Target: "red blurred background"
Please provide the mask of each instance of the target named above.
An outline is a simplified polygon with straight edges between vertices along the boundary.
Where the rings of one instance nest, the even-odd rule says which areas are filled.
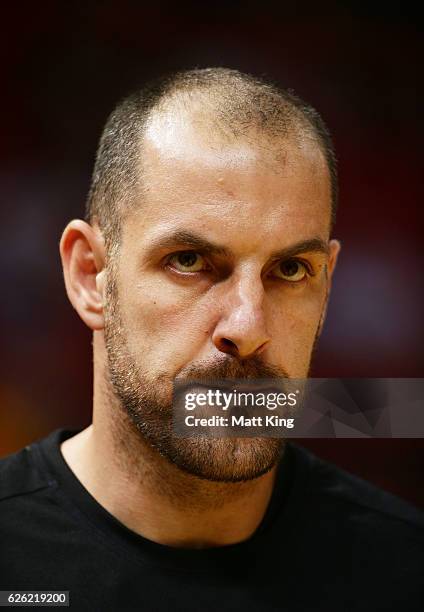
[[[144,80],[174,69],[223,65],[266,76],[301,95],[322,113],[334,135],[340,166],[340,209],[334,235],[342,240],[343,249],[335,279],[327,321],[315,361],[314,376],[375,377],[423,377],[423,274],[421,172],[420,163],[423,138],[417,76],[422,66],[422,38],[417,9],[407,3],[375,3],[365,9],[352,2],[320,2],[311,10],[292,3],[259,1],[199,3],[157,1],[148,5],[129,1],[73,2],[18,3],[2,10],[0,45],[3,58],[2,139],[0,246],[2,265],[0,372],[0,455],[5,455],[61,426],[80,428],[90,423],[92,377],[90,334],[68,304],[63,285],[58,250],[61,231],[70,218],[82,215],[97,143],[105,119],[117,100]],[[354,440],[302,440],[314,452],[423,507],[424,440]]]

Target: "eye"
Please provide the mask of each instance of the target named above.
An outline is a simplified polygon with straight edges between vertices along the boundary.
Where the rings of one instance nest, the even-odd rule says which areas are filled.
[[[307,276],[308,272],[306,265],[300,261],[295,259],[291,259],[284,261],[280,262],[274,269],[274,273],[277,277],[286,281],[295,283],[301,281]]]
[[[168,265],[170,265],[177,270],[181,272],[198,272],[207,269],[206,263],[204,257],[194,251],[182,251],[171,256],[168,260]]]

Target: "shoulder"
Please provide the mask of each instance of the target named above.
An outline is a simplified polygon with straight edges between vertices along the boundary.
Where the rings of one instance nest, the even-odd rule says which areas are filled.
[[[308,574],[309,586],[326,597],[330,587],[337,601],[345,602],[341,609],[386,610],[404,609],[406,602],[408,610],[421,610],[423,598],[422,575],[424,564],[424,520],[422,511],[407,502],[317,457],[302,447],[290,443],[294,460],[293,478],[286,510],[280,514],[285,538],[292,537],[292,563],[297,569],[298,575],[302,575],[306,565],[314,570]],[[287,534],[287,524],[290,528]]]
[[[49,486],[49,478],[38,469],[33,457],[33,450],[31,446],[27,446],[21,450],[4,458],[0,459],[0,513],[3,504],[8,500],[24,495],[30,494],[45,488]]]
[[[7,501],[24,496],[31,496],[38,491],[51,488],[57,486],[57,475],[54,469],[54,457],[58,454],[61,441],[77,432],[68,431],[64,429],[57,429],[45,437],[36,441],[15,453],[0,459],[0,513]]]
[[[347,519],[363,531],[372,530],[375,536],[380,531],[390,530],[392,534],[396,532],[419,538],[424,543],[424,512],[404,500],[381,489],[358,477],[353,475],[334,465],[317,457],[303,447],[296,445],[292,445],[297,462],[307,468],[307,494],[316,500],[329,515],[337,513],[338,517]]]

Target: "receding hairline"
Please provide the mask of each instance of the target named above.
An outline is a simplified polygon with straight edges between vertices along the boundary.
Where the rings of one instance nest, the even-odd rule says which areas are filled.
[[[337,181],[336,160],[329,132],[320,116],[314,109],[292,93],[256,78],[233,70],[217,68],[189,71],[178,73],[149,85],[126,98],[115,108],[107,122],[99,144],[93,178],[87,205],[87,220],[96,220],[105,234],[106,242],[112,243],[118,241],[124,208],[139,200],[135,196],[142,182],[141,163],[143,140],[147,126],[158,116],[175,113],[187,114],[193,119],[197,117],[199,124],[216,137],[225,141],[243,138],[255,141],[255,135],[266,136],[270,146],[281,138],[313,141],[323,156],[329,175],[331,190],[331,209],[333,223],[337,204]]]
[[[245,85],[236,97],[228,97],[228,90],[236,71],[222,70],[223,74],[227,76],[227,79],[203,83],[199,85],[196,81],[190,85],[190,80],[184,87],[178,84],[166,91],[149,110],[140,136],[142,140],[149,125],[158,118],[165,119],[172,115],[188,118],[192,124],[197,122],[197,127],[209,132],[211,138],[215,137],[220,141],[229,142],[242,138],[255,143],[249,136],[267,137],[271,144],[273,140],[294,138],[298,141],[311,140],[321,149],[319,137],[311,124],[298,108],[294,107],[291,101],[285,100],[282,91],[274,90],[269,84],[262,83],[249,75],[243,75],[239,82]],[[252,94],[262,86],[262,99]],[[249,92],[253,95],[251,101],[245,101]],[[268,100],[268,108],[264,110],[264,99]]]

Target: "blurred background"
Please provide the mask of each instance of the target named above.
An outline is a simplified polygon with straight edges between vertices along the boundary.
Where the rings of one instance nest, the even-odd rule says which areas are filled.
[[[98,138],[107,116],[118,99],[145,80],[170,70],[221,65],[268,77],[285,87],[292,88],[321,112],[333,133],[340,164],[340,209],[334,234],[343,244],[325,329],[315,360],[314,376],[373,377],[423,377],[424,363],[422,314],[424,261],[422,239],[421,157],[423,134],[418,86],[422,64],[422,32],[418,11],[412,3],[375,2],[361,8],[357,2],[318,2],[312,8],[292,2],[154,2],[146,4],[129,0],[69,3],[45,1],[41,3],[10,3],[2,9],[0,45],[2,56],[2,136],[0,246],[2,265],[0,371],[0,456],[8,454],[59,427],[80,428],[91,422],[91,335],[71,308],[64,291],[58,249],[61,232],[69,219],[82,215]],[[321,456],[423,507],[424,440],[349,440],[304,440],[300,441]]]

